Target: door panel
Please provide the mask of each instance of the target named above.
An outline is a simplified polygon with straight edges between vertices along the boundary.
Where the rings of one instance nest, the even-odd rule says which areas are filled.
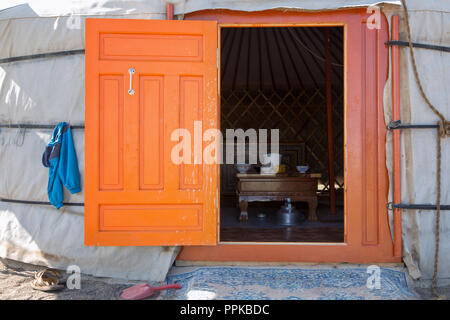
[[[197,144],[195,141],[195,137],[198,132],[199,127],[194,125],[203,118],[202,105],[202,94],[203,81],[202,77],[196,77],[182,76],[180,79],[180,112],[179,116],[180,122],[180,128],[186,128],[191,134],[191,142],[192,150],[189,163],[181,164],[180,181],[180,189],[188,190],[193,189],[201,189],[203,172],[201,166],[198,165],[200,159],[195,159],[195,154],[202,155],[202,146],[203,142],[202,139],[197,139]]]
[[[123,190],[123,96],[123,77],[112,75],[100,75],[100,106],[99,104],[100,113],[100,190]]]
[[[202,155],[203,146],[203,132],[217,127],[218,112],[217,99],[217,22],[98,19],[86,19],[86,89],[85,144],[85,245],[215,245],[217,235],[218,188],[217,165],[204,164],[201,158],[194,158],[196,147]],[[190,132],[191,144],[191,162],[177,165],[171,159],[171,149],[180,142],[171,140],[173,131],[183,127]],[[134,75],[129,73],[130,67],[135,70]],[[129,94],[130,87],[134,90],[134,94]]]
[[[101,59],[120,60],[129,60],[131,56],[133,60],[168,61],[196,61],[201,62],[203,59],[203,35],[184,35],[180,34],[172,35],[168,34],[164,35],[156,34],[152,34],[102,33],[100,36],[100,53]]]
[[[164,78],[161,76],[149,76],[144,75],[140,77],[140,136],[140,190],[164,190],[164,102],[163,98],[164,90]]]

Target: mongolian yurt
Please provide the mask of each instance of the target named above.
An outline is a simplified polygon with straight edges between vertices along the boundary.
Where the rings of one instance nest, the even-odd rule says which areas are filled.
[[[448,83],[450,71],[450,4],[443,1],[300,0],[270,1],[143,0],[105,1],[32,1],[0,10],[0,258],[63,269],[75,264],[87,275],[162,282],[172,264],[187,265],[233,263],[322,263],[405,264],[411,277],[426,284],[434,278],[444,285],[450,278],[450,167],[450,116]],[[182,136],[184,148],[186,140],[206,156],[212,132],[219,132],[227,146],[237,138],[227,132],[245,132],[251,143],[250,133],[269,131],[269,139],[278,138],[277,174],[264,175],[264,163],[207,163],[192,155],[192,162],[173,161],[174,149],[181,140],[179,128],[191,130],[192,136]],[[45,167],[45,152],[58,123],[67,122],[80,178],[80,189],[70,187],[61,175],[64,202],[58,210],[48,196],[53,186],[52,168]],[[183,148],[182,159],[191,159],[191,154]],[[246,160],[253,154],[245,148]]]

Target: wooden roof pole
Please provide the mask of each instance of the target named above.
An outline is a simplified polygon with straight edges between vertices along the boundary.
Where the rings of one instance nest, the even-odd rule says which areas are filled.
[[[330,27],[325,27],[325,34],[326,76],[326,94],[327,116],[327,125],[328,147],[329,180],[329,187],[330,209],[331,214],[336,214],[336,197],[335,184],[334,165],[333,142],[333,137],[332,98],[331,69],[330,31]]]

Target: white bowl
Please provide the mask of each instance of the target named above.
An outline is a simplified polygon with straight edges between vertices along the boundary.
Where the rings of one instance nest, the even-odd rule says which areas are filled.
[[[306,173],[308,171],[309,167],[310,166],[305,165],[307,166],[296,166],[298,172],[301,173]]]
[[[243,174],[248,172],[250,170],[251,166],[251,164],[236,164],[235,166],[239,173]]]

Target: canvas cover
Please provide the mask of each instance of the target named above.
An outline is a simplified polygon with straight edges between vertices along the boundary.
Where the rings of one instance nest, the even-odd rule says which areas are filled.
[[[50,206],[17,204],[0,202],[0,256],[29,263],[64,268],[72,264],[80,266],[82,272],[95,275],[154,281],[163,281],[180,248],[174,247],[85,247],[83,243],[84,235],[83,207],[64,207],[58,211]],[[49,6],[37,1],[0,11],[0,59],[49,52],[84,49],[84,17],[99,17],[142,19],[165,19],[165,1],[157,0],[123,1],[108,0],[104,1],[58,1]],[[54,124],[65,121],[75,125],[84,123],[84,54],[47,58],[0,64],[0,123],[27,123]],[[46,191],[48,169],[41,165],[41,156],[52,130],[0,128],[0,197],[36,201],[48,201]],[[432,130],[402,130],[402,200],[406,203],[436,203],[436,132]],[[285,10],[325,10],[374,5],[381,6],[389,21],[392,14],[404,15],[398,1],[338,0],[258,1],[254,0],[226,1],[192,1],[174,0],[176,19],[182,19],[184,14],[205,9],[223,9],[255,11],[277,8]],[[405,210],[403,214],[403,249],[404,259],[413,277],[431,280],[433,269],[435,211]],[[450,3],[436,0],[430,1],[408,0],[413,41],[450,46]],[[450,75],[450,54],[438,51],[415,49],[418,67],[424,88],[431,100],[448,119],[450,115],[448,84]],[[404,123],[434,123],[438,120],[429,109],[421,96],[414,78],[408,49],[403,47],[400,51],[401,118]],[[440,283],[450,279],[450,216],[443,210],[441,217],[441,243],[439,266]],[[450,204],[450,170],[448,165],[450,157],[450,138],[442,143],[442,204]],[[72,130],[83,184],[84,178],[84,130]],[[390,80],[388,79],[384,95],[386,123],[391,119],[392,101]],[[388,171],[392,173],[392,135],[388,133],[386,146]],[[66,192],[66,202],[83,202],[83,192],[72,195]],[[405,22],[400,18],[400,40],[407,40]]]
[[[402,203],[436,204],[437,185],[436,181],[437,159],[437,129],[416,129],[414,130],[401,130]],[[403,210],[402,219],[403,260],[407,266],[410,274],[413,278],[422,280],[426,286],[433,275],[435,244],[435,228],[436,212],[431,210]],[[407,1],[412,38],[413,42],[445,46],[450,46],[450,3],[441,1],[412,1]],[[446,52],[422,49],[414,49],[416,64],[423,88],[431,102],[446,118],[450,120],[450,94],[446,88],[450,77],[450,54]],[[409,49],[405,47],[400,50],[400,110],[402,122],[414,124],[437,124],[438,118],[430,109],[421,95],[414,74]],[[440,242],[438,272],[438,278],[441,285],[450,283],[450,218],[449,211],[441,211],[440,224]],[[442,139],[441,186],[441,204],[450,204],[450,138]],[[389,19],[392,14],[400,14],[400,40],[408,41],[407,30],[402,8],[389,7],[384,10]],[[387,125],[392,119],[392,109],[391,80],[385,86],[384,102],[386,121]],[[391,178],[392,170],[392,134],[387,135],[387,166]],[[388,201],[392,201],[392,193],[390,192]]]

